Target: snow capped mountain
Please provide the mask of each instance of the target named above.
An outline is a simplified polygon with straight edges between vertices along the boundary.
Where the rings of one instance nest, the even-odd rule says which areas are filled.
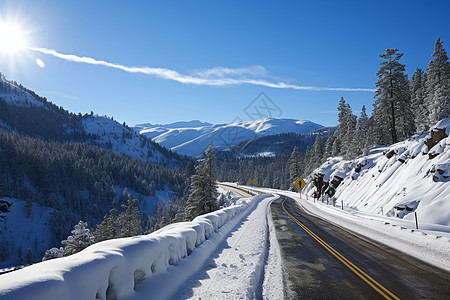
[[[359,211],[391,217],[397,217],[414,222],[414,212],[418,214],[419,226],[424,229],[447,231],[450,224],[450,117],[439,122],[427,133],[415,136],[409,139],[390,146],[373,148],[368,155],[354,160],[346,161],[339,157],[330,158],[322,166],[315,170],[312,174],[323,174],[326,181],[335,188],[336,193],[334,196],[339,206],[343,200],[343,205]],[[307,194],[312,195],[315,188],[311,183],[306,189]]]
[[[182,121],[166,124],[150,124],[152,123],[137,124],[134,129],[143,128],[141,129],[158,128],[189,128],[200,127],[209,126],[213,125],[213,124],[206,122],[202,122],[198,120],[194,120],[190,121]]]
[[[243,121],[226,124],[220,124],[214,125],[197,121],[175,123],[166,125],[157,125],[145,124],[137,125],[134,129],[140,133],[150,138],[154,141],[170,149],[179,153],[195,157],[201,155],[210,144],[217,150],[222,150],[227,149],[240,142],[254,139],[258,137],[291,132],[299,134],[307,133],[321,128],[324,126],[305,120],[266,118],[261,120],[249,121]]]
[[[143,137],[128,127],[121,124],[109,118],[95,115],[97,116],[92,116],[84,117],[81,122],[83,128],[87,134],[95,135],[99,137],[95,141],[104,148],[109,148],[115,152],[120,154],[124,154],[146,161],[159,162],[163,161],[166,162],[167,158]]]
[[[176,165],[179,157],[141,135],[124,124],[119,123],[111,118],[103,117],[91,114],[84,115],[71,113],[41,97],[32,91],[13,81],[6,80],[4,75],[0,72],[0,127],[18,132],[28,136],[40,138],[51,141],[64,142],[78,142],[97,145],[103,148],[110,149],[119,154],[125,154],[146,161],[165,164],[169,166]],[[190,125],[207,125],[198,121]],[[189,126],[184,121],[178,125]]]
[[[322,137],[325,142],[328,137],[329,133],[337,130],[337,127],[324,127],[304,134],[286,133],[258,137],[250,141],[239,142],[228,150],[223,151],[228,152],[236,157],[254,157],[258,156],[262,157],[279,156],[288,156],[292,153],[292,149],[297,146],[301,153],[305,153],[308,147],[312,147],[318,134],[322,134]]]
[[[0,98],[7,102],[7,103],[11,103],[18,106],[27,107],[32,105],[38,107],[44,107],[44,102],[37,100],[35,96],[30,93],[31,91],[24,90],[22,86],[18,85],[15,81],[8,81],[5,77],[3,73],[0,73]]]

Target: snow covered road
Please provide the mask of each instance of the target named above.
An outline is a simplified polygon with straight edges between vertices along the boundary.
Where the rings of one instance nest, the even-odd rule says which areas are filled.
[[[174,295],[173,299],[259,299],[268,294],[279,299],[283,298],[283,285],[281,275],[281,266],[270,266],[270,270],[264,267],[269,254],[270,236],[269,226],[270,210],[270,204],[277,196],[270,195],[257,203],[255,209],[245,216],[241,220],[219,244],[216,249],[207,260],[201,270],[191,277],[187,283]],[[264,271],[270,272],[272,284],[264,283]],[[279,286],[274,285],[273,282],[278,282]]]

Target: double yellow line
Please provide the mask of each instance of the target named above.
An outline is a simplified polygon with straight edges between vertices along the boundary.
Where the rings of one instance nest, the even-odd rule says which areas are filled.
[[[282,203],[282,207],[285,212],[303,229],[320,244],[334,256],[365,282],[375,290],[386,299],[395,299],[399,300],[400,299],[375,280],[360,269],[341,254],[325,242],[296,218],[286,210],[284,204],[287,199],[286,197]]]

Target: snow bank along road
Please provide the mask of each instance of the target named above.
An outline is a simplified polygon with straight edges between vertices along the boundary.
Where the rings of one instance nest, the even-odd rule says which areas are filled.
[[[376,242],[370,239],[341,228],[319,217],[309,214],[293,198],[283,196],[272,203],[271,207],[276,233],[281,250],[283,263],[290,287],[295,294],[294,298],[305,299],[319,298],[338,299],[447,299],[450,294],[450,273],[432,266],[413,257]]]
[[[174,223],[148,235],[106,241],[95,244],[74,255],[39,263],[11,273],[0,275],[0,299],[46,299],[182,299],[192,298],[213,299],[284,299],[284,286],[279,253],[276,248],[269,246],[276,240],[270,217],[270,203],[279,197],[269,194],[237,199],[233,205],[214,212],[197,217],[191,222]]]

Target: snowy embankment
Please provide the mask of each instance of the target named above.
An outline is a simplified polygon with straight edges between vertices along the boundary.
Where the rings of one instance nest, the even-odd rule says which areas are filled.
[[[263,195],[252,198],[239,200],[235,205],[195,218],[192,222],[176,223],[165,227],[158,231],[148,235],[106,241],[95,244],[72,256],[46,261],[0,276],[0,299],[128,299],[167,299],[180,290],[186,291],[186,281],[196,273],[215,266],[203,266],[222,242],[228,243],[226,239],[230,234],[250,225],[244,226],[247,218],[264,219],[260,213],[266,214],[269,205],[276,197],[269,195]],[[250,260],[247,269],[235,269],[234,275],[240,275],[241,287],[237,292],[242,292],[251,299],[257,293],[258,283],[262,278],[269,235],[267,221],[262,230],[258,229],[260,225],[251,226],[246,232],[246,239],[237,239],[250,245],[236,256],[242,261]],[[255,245],[250,239],[262,236],[261,245]],[[247,252],[253,249],[257,251],[247,257]],[[252,218],[256,206],[259,213]],[[234,298],[238,294],[232,294],[228,297]],[[225,286],[215,287],[223,290]],[[231,264],[226,266],[234,270]],[[199,295],[208,292],[202,290]],[[248,275],[245,279],[242,275]]]
[[[395,217],[414,222],[414,213],[416,213],[422,228],[428,226],[435,229],[440,225],[445,232],[450,225],[450,117],[436,124],[429,133],[416,136],[388,147],[381,147],[375,148],[366,156],[349,161],[338,158],[331,158],[319,168],[314,171],[315,174],[324,174],[324,180],[332,184],[340,182],[337,186],[334,198],[339,206],[343,202],[344,206],[359,212],[365,212],[382,216]],[[313,196],[315,188],[309,177],[310,182],[305,189],[305,195]]]

